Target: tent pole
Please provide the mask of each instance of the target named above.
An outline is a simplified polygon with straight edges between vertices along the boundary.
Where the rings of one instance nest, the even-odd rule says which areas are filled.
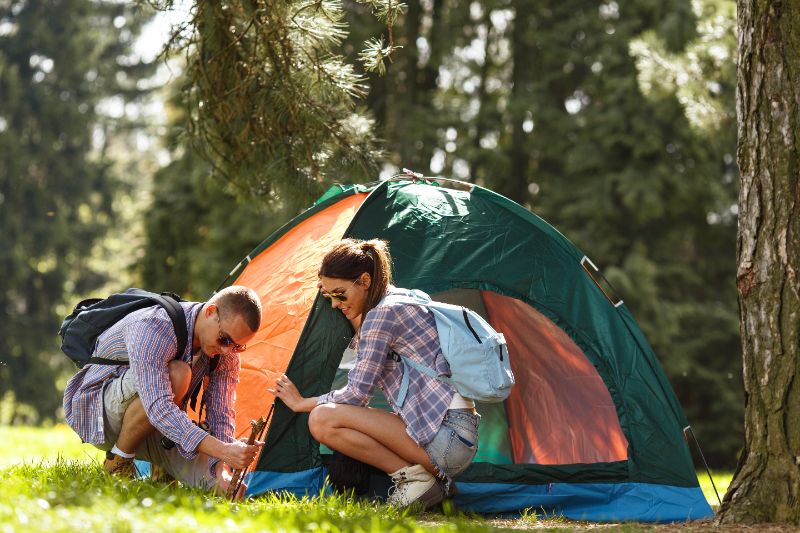
[[[690,425],[684,428],[684,435],[686,435],[687,430],[690,433],[694,441],[704,465],[709,478],[720,505],[721,507],[722,503],[719,494],[716,487],[708,465],[701,448],[699,442],[696,437]]]

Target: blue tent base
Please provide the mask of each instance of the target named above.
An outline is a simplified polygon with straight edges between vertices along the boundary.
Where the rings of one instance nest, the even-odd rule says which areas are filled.
[[[541,511],[548,515],[563,516],[570,519],[600,522],[629,521],[650,522],[681,522],[713,517],[713,513],[699,487],[690,488],[638,483],[603,483],[577,484],[555,483],[544,485],[457,482],[458,492],[454,500],[459,509],[482,513],[497,513],[512,512],[528,508]]]
[[[323,489],[326,473],[325,468],[319,467],[302,471],[289,473],[257,471],[248,473],[245,478],[245,483],[247,484],[246,497],[251,497],[271,491],[288,493],[298,497],[319,495]]]
[[[638,483],[591,483],[581,484],[553,483],[545,485],[512,484],[502,483],[475,483],[457,482],[458,493],[453,500],[460,511],[488,514],[517,513],[523,509],[530,509],[552,516],[562,516],[569,519],[598,522],[632,521],[647,522],[682,522],[713,517],[713,512],[699,487],[683,487]],[[248,474],[247,497],[254,496],[270,491],[285,492],[301,497],[318,495],[323,491],[325,471],[322,467],[297,472],[287,473],[258,471]]]
[[[151,470],[150,466],[150,462],[142,460],[136,459],[134,463],[136,470],[136,474],[137,478],[143,478],[150,477]]]

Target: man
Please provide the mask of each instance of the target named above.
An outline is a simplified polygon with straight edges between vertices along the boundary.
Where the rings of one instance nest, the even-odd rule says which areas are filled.
[[[150,461],[175,478],[189,485],[226,492],[231,478],[232,469],[245,468],[255,458],[261,443],[249,446],[234,439],[234,416],[233,405],[240,366],[239,354],[259,329],[261,317],[261,303],[255,292],[244,286],[231,286],[214,295],[207,303],[180,302],[187,319],[187,349],[176,357],[177,341],[173,324],[165,309],[159,306],[142,309],[128,315],[100,335],[92,356],[130,362],[127,366],[87,364],[67,383],[64,398],[65,419],[83,440],[107,451],[103,468],[110,473],[130,477],[134,475],[134,457]],[[210,376],[205,391],[206,410],[210,433],[203,430],[190,420],[186,412],[187,396],[205,376]],[[219,357],[217,368],[209,372],[212,357]]]

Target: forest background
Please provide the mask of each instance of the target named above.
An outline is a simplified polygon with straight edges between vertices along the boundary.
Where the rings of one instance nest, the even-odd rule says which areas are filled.
[[[61,393],[74,367],[58,350],[57,326],[79,299],[139,286],[203,301],[254,246],[334,184],[377,181],[404,168],[474,182],[510,197],[553,224],[599,265],[636,317],[660,359],[713,468],[733,468],[743,442],[743,392],[735,272],[738,186],[735,113],[735,2],[731,0],[487,0],[483,1],[423,0],[386,14],[370,2],[160,2],[0,0],[0,424],[48,424],[62,419]],[[165,54],[153,55],[153,24],[167,15],[175,24]],[[268,4],[269,24],[254,24],[247,6]]]

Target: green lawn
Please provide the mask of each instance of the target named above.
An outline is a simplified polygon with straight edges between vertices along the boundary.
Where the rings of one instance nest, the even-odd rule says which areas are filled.
[[[12,428],[0,426],[0,532],[33,531],[104,531],[117,532],[138,531],[211,532],[286,531],[375,532],[437,531],[462,532],[530,529],[566,531],[602,528],[632,532],[650,530],[654,527],[636,524],[591,525],[529,514],[514,520],[488,520],[456,513],[428,513],[417,515],[372,502],[336,496],[300,499],[289,497],[268,496],[237,504],[188,488],[154,483],[147,480],[124,482],[107,477],[100,469],[101,452],[88,445],[82,445],[76,435],[64,425],[51,428]],[[701,477],[708,500],[716,505],[716,499],[704,471]],[[714,478],[721,495],[730,481],[730,474]]]
[[[13,464],[51,462],[60,457],[66,459],[75,459],[84,462],[99,462],[102,458],[102,452],[91,446],[82,444],[80,439],[71,428],[63,424],[48,428],[18,427],[0,426],[0,469],[5,469]]]
[[[712,472],[716,489],[718,495],[715,492],[708,474],[705,470],[699,470],[697,474],[700,485],[706,499],[715,511],[719,505],[718,498],[722,498],[727,490],[732,480],[733,472]]]

